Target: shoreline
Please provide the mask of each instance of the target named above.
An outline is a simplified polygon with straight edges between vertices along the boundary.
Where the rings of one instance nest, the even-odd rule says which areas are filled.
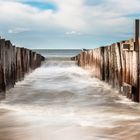
[[[109,140],[139,140],[140,134],[140,128],[139,126],[140,122],[138,118],[138,120],[134,120],[128,121],[130,120],[122,121],[118,121],[113,123],[114,125],[113,127],[101,126],[102,127],[88,126],[82,126],[73,124],[51,125],[46,125],[46,124],[42,122],[40,123],[44,125],[38,125],[39,120],[37,122],[33,120],[27,120],[28,116],[24,116],[24,113],[18,114],[18,112],[2,108],[0,108],[0,115],[1,113],[0,122],[0,139],[3,140],[19,140],[17,139],[24,140],[50,140],[48,139],[57,140],[71,140],[71,139],[75,140],[79,139],[84,140],[94,140],[92,139],[102,140],[102,138]]]

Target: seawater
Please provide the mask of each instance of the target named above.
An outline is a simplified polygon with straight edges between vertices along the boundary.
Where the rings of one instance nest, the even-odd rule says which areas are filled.
[[[0,106],[0,140],[69,140],[127,140],[139,140],[140,136],[140,106],[138,103],[134,103],[124,97],[108,85],[93,77],[93,73],[87,71],[77,66],[77,62],[72,61],[65,59],[50,59],[43,62],[42,66],[26,76],[24,80],[16,84],[15,88],[9,90],[6,95],[5,99],[1,101]],[[55,51],[55,53],[51,54],[47,52],[44,56],[49,56],[49,58],[55,58],[59,56],[59,58],[63,58],[75,55],[76,52],[72,52],[62,53]],[[46,51],[39,51],[43,54]]]
[[[49,58],[53,58],[51,59],[55,58],[59,58],[57,59],[62,58],[67,58],[75,56],[81,52],[81,50],[79,49],[41,49],[43,50],[39,49],[35,49],[34,51],[38,52],[38,53],[43,55],[44,57]]]

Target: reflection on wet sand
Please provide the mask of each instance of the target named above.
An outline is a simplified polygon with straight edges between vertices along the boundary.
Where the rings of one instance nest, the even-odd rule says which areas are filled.
[[[140,136],[140,119],[135,120],[131,121],[128,120],[126,121],[115,122],[113,127],[107,127],[109,126],[104,127],[84,126],[85,127],[78,125],[55,125],[46,125],[41,123],[41,125],[37,122],[32,123],[32,121],[26,120],[25,121],[24,116],[20,116],[14,112],[7,110],[1,110],[0,112],[1,116],[0,121],[0,140],[27,140],[25,139],[32,140],[75,140],[79,139],[86,140],[113,140],[139,140]]]

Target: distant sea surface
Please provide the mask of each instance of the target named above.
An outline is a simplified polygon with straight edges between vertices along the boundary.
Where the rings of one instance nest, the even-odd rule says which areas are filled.
[[[76,49],[35,49],[33,50],[47,58],[56,58],[67,57],[71,57],[76,55],[80,53],[82,51],[79,49],[80,50]]]

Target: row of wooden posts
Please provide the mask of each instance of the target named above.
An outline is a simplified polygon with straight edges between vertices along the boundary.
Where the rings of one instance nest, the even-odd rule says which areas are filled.
[[[25,74],[38,67],[42,64],[40,63],[45,60],[45,58],[39,54],[36,53],[31,50],[24,48],[15,47],[9,40],[1,39],[0,40],[0,94],[5,93],[6,90],[14,86],[16,82],[21,80],[24,78]]]
[[[91,70],[96,77],[112,85],[112,87],[117,89],[126,96],[134,101],[139,102],[140,100],[139,88],[140,78],[139,73],[140,75],[140,68],[139,70],[140,64],[140,60],[139,54],[140,56],[139,41],[139,20],[136,20],[135,23],[136,30],[135,31],[135,39],[132,39],[125,41],[118,42],[108,46],[104,46],[99,48],[83,51],[78,55],[70,59],[78,61],[78,65],[86,69],[87,69]]]

